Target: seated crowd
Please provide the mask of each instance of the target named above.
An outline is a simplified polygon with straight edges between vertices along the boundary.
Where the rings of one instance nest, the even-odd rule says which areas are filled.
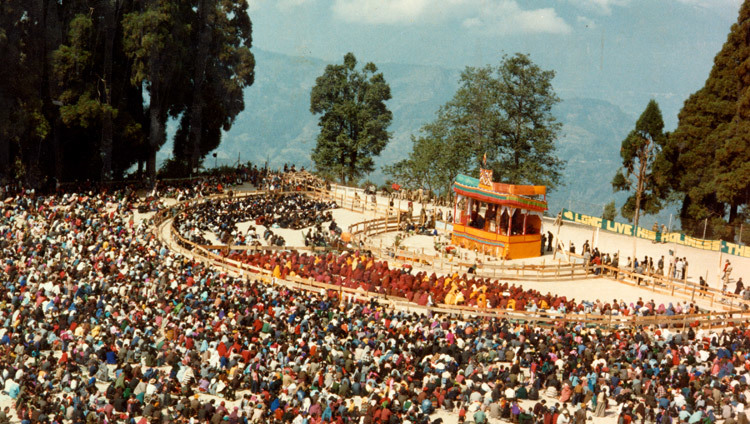
[[[410,268],[391,267],[386,260],[379,260],[368,254],[357,252],[311,254],[292,251],[266,251],[242,252],[232,251],[228,257],[271,272],[276,278],[298,277],[384,295],[401,297],[423,306],[440,304],[472,306],[482,308],[496,308],[520,311],[540,311],[566,313],[583,313],[623,315],[646,315],[692,313],[700,312],[695,304],[685,302],[666,305],[640,299],[636,302],[627,303],[623,301],[601,302],[576,301],[563,295],[543,294],[539,291],[469,274],[439,275],[422,271],[413,274]]]
[[[318,201],[300,194],[255,196],[238,199],[231,198],[201,203],[194,206],[176,218],[175,227],[181,235],[189,240],[203,244],[205,231],[215,234],[218,240],[225,244],[238,244],[240,233],[236,224],[243,222],[253,221],[255,225],[262,225],[269,228],[288,228],[298,230],[333,220],[330,209],[337,207],[335,202]]]
[[[486,318],[465,319],[388,310],[374,300],[359,303],[340,298],[337,291],[313,293],[241,279],[174,252],[158,240],[149,221],[135,222],[131,200],[118,192],[43,196],[17,194],[1,205],[0,221],[0,385],[13,406],[0,412],[0,422],[45,423],[316,423],[409,424],[434,422],[437,409],[480,423],[490,419],[551,424],[585,423],[587,416],[618,416],[618,423],[701,423],[717,421],[745,424],[750,364],[750,330],[743,326],[718,332],[690,328],[677,332],[636,328],[609,332],[573,324],[542,327]],[[560,296],[546,295],[497,282],[454,275],[449,277],[405,272],[362,254],[308,255],[295,252],[259,253],[234,256],[281,276],[295,274],[422,300],[433,289],[434,302],[487,302],[487,307],[508,307],[510,302],[572,310],[584,305]],[[614,303],[607,306],[621,311],[632,307]]]

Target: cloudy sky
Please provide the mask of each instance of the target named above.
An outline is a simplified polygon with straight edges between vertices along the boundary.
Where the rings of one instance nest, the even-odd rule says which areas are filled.
[[[327,61],[340,61],[346,52],[352,51],[360,61],[387,62],[433,65],[458,69],[470,66],[497,64],[504,53],[526,52],[542,67],[557,71],[555,86],[561,97],[591,97],[609,100],[631,113],[638,113],[652,96],[663,106],[668,127],[676,122],[676,114],[685,98],[703,84],[716,54],[725,40],[731,24],[735,22],[741,0],[248,0],[254,27],[254,47],[295,56],[322,58]]]

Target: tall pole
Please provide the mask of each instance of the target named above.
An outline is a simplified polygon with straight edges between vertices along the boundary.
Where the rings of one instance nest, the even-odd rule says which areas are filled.
[[[723,288],[723,284],[722,277],[723,277],[722,272],[722,265],[723,253],[720,248],[719,265],[718,281],[719,280],[718,288]]]
[[[707,217],[704,222],[704,228],[703,235],[702,239],[705,240],[707,227]]]
[[[671,225],[673,216],[674,215],[670,213],[669,223],[668,225],[668,229],[667,231],[668,233],[671,232]]]
[[[553,251],[553,261],[556,257],[557,249],[557,247],[559,244],[560,229],[562,225],[562,212],[563,214],[562,208],[560,212],[558,215],[559,218],[556,217],[555,223],[557,224],[557,229],[554,242]]]
[[[637,232],[639,221],[639,215],[646,174],[648,163],[653,146],[652,138],[641,136],[647,143],[638,155],[639,161],[639,168],[636,192],[636,201],[634,214],[633,241],[633,260],[635,263],[636,259]]]
[[[738,243],[741,247],[742,243],[742,235],[743,225],[741,222],[740,226],[739,235]]]

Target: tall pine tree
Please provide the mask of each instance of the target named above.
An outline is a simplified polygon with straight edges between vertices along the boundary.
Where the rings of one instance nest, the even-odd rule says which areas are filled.
[[[714,65],[704,86],[688,98],[679,114],[678,128],[670,135],[664,154],[673,155],[675,165],[670,182],[673,188],[683,195],[681,214],[682,227],[691,234],[702,235],[704,221],[709,223],[707,236],[732,239],[732,228],[728,223],[734,224],[739,210],[750,202],[750,174],[748,170],[750,115],[750,70],[750,40],[747,35],[750,31],[750,4],[746,1],[741,7],[737,24],[733,25],[725,43],[714,59]]]
[[[627,191],[632,192],[623,206],[621,212],[623,217],[633,221],[634,225],[638,225],[641,212],[649,214],[658,213],[663,206],[664,190],[657,173],[657,169],[654,165],[663,147],[666,143],[666,137],[663,130],[664,126],[661,112],[657,103],[652,99],[637,121],[635,127],[622,142],[620,154],[622,158],[623,168],[617,172],[612,182],[614,191]]]

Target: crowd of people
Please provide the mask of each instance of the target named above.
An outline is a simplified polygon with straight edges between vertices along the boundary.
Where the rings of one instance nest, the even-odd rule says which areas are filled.
[[[687,258],[674,256],[670,259],[665,260],[663,254],[655,263],[653,257],[645,255],[642,260],[628,256],[621,264],[618,253],[613,254],[600,252],[597,247],[591,247],[587,239],[582,246],[580,252],[586,265],[590,267],[595,274],[606,274],[615,273],[618,271],[608,269],[607,267],[619,269],[621,266],[626,270],[639,274],[650,276],[668,277],[677,280],[683,280],[687,277],[688,263]],[[576,248],[572,242],[570,244],[570,253],[576,253]]]
[[[315,200],[301,194],[272,194],[246,197],[236,199],[228,198],[200,203],[193,206],[176,217],[175,227],[182,236],[191,241],[206,245],[205,233],[213,233],[222,244],[246,245],[246,238],[238,228],[239,223],[251,221],[256,225],[271,228],[287,228],[297,230],[333,221],[331,210],[337,207],[336,202]]]
[[[449,315],[423,315],[387,309],[376,300],[355,302],[340,297],[338,291],[308,292],[242,279],[171,250],[159,240],[149,220],[137,221],[133,212],[137,200],[123,191],[42,195],[18,193],[0,205],[0,351],[0,399],[11,398],[12,404],[0,412],[0,422],[45,423],[295,423],[427,424],[438,420],[437,410],[456,421],[504,420],[516,423],[582,424],[591,416],[617,416],[619,423],[744,423],[750,365],[750,330],[743,325],[716,333],[691,327],[679,330],[633,328],[609,331],[571,323],[542,327],[493,318],[460,319]],[[256,252],[233,256],[282,276],[294,274],[416,299],[420,302],[478,303],[484,297],[486,307],[547,307],[567,310],[612,308],[624,312],[636,307],[617,302],[593,305],[485,279],[408,272],[361,253],[311,255],[297,252]],[[646,301],[638,310],[659,308]]]
[[[312,227],[305,233],[303,232],[304,243],[306,247],[336,247],[342,245],[341,236],[343,231],[331,217],[330,223],[326,228],[321,223],[317,223],[314,227]]]
[[[431,306],[440,304],[470,306],[481,308],[495,308],[522,311],[556,313],[584,313],[604,315],[672,315],[684,313],[699,313],[699,309],[695,304],[685,301],[658,305],[652,300],[627,303],[623,300],[601,301],[577,301],[562,295],[543,293],[504,282],[471,274],[438,275],[424,271],[414,272],[408,267],[393,267],[385,260],[379,260],[367,252],[317,253],[290,251],[233,251],[227,256],[233,260],[240,261],[258,269],[265,269],[277,278],[297,277],[383,295],[400,297],[423,306]]]

